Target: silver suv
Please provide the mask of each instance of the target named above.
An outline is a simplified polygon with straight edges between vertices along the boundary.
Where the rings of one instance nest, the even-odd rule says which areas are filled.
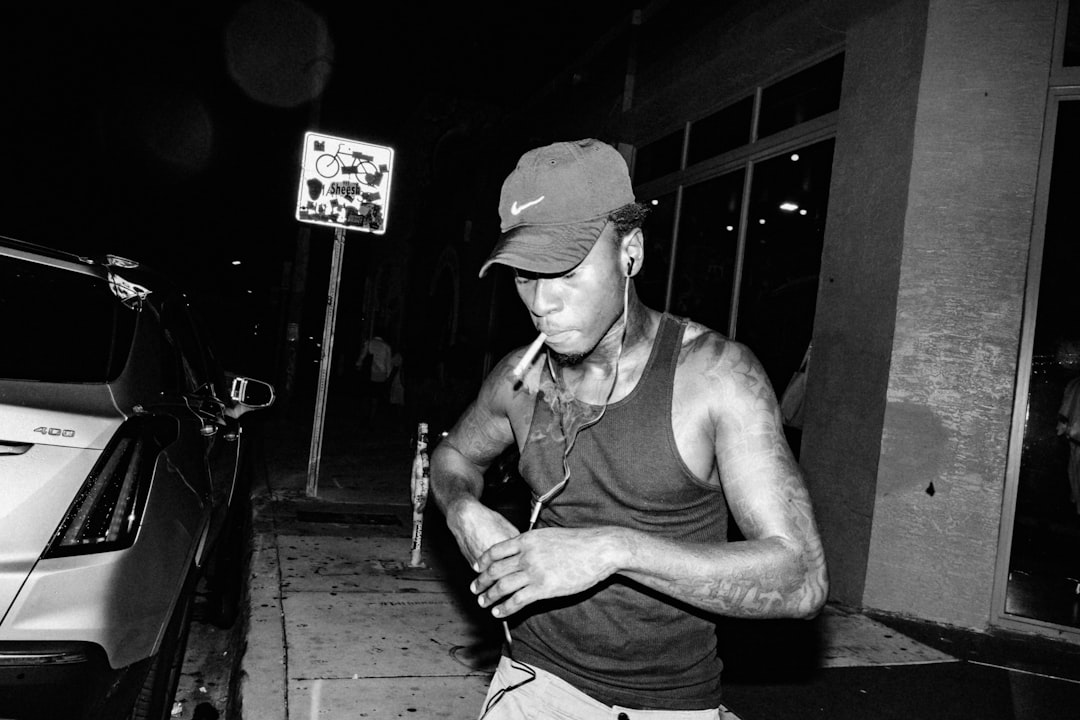
[[[230,624],[235,614],[248,489],[244,482],[244,412],[273,404],[273,387],[250,378],[229,376],[220,368],[183,294],[158,274],[135,262],[110,255],[96,261],[0,237],[0,586],[0,718],[168,718],[185,648],[196,584],[207,583],[221,624]]]

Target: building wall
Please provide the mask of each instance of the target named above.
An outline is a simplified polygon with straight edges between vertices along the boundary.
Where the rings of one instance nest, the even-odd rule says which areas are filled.
[[[852,23],[846,32],[844,76],[819,288],[801,457],[815,505],[830,571],[832,599],[852,606],[861,606],[870,541],[898,290],[927,14],[927,1],[896,3]]]
[[[1026,270],[1056,10],[1054,1],[930,0],[919,93],[892,356],[863,605],[978,629],[988,625],[1002,503]]]

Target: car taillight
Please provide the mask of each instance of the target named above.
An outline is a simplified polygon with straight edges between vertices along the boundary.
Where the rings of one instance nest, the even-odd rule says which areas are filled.
[[[129,547],[136,537],[156,463],[161,450],[172,442],[177,434],[176,420],[164,417],[138,416],[125,422],[108,443],[61,522],[43,556],[49,558],[110,551]]]

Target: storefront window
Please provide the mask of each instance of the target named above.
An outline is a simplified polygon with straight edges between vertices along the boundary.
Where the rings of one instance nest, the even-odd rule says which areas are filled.
[[[643,227],[645,246],[645,256],[642,271],[635,277],[635,288],[642,301],[650,308],[664,310],[667,306],[667,288],[671,257],[672,238],[676,193],[670,193],[650,201],[650,211]]]
[[[678,242],[675,259],[676,269],[672,292],[672,312],[687,316],[725,334],[729,332],[729,319],[736,267],[740,208],[745,172],[740,170],[686,188],[683,193]]]
[[[1063,62],[1064,67],[1071,67],[1080,66],[1080,2],[1070,2],[1067,18]]]
[[[841,53],[765,88],[762,92],[758,136],[762,138],[821,116],[838,109],[843,75],[844,55]]]
[[[755,164],[749,204],[749,214],[739,302],[736,338],[748,344],[762,362],[775,388],[783,388],[801,361],[811,337],[815,309],[831,171],[834,140],[830,139]]]
[[[634,165],[634,182],[640,184],[663,176],[681,169],[683,140],[684,131],[680,129],[650,143],[644,145],[636,151]]]
[[[778,148],[797,143],[797,133],[767,137],[838,110],[845,55],[839,53],[688,124],[685,166],[682,162],[682,129],[638,149],[634,177],[638,185],[676,172],[671,182],[683,188],[677,208],[667,209],[680,194],[671,192],[663,198],[663,227],[670,229],[674,215],[678,217],[678,231],[673,240],[674,269],[666,293],[669,311],[691,318],[747,344],[758,355],[775,388],[783,389],[805,355],[812,334],[824,233],[834,140],[821,140],[778,154]],[[652,307],[661,307],[662,279],[653,274],[641,291]],[[652,252],[668,259],[669,231],[653,232],[653,239],[666,243]],[[751,197],[744,198],[744,181],[752,167]],[[712,171],[708,161],[714,162],[718,175],[702,180],[701,175]],[[756,97],[759,101],[757,133],[753,132]],[[740,218],[746,216],[747,227],[740,227]]]
[[[1038,294],[1020,466],[1005,607],[1007,613],[1064,626],[1080,627],[1080,556],[1076,551],[1080,530],[1080,324],[1080,298],[1076,291],[1076,276],[1080,261],[1080,245],[1076,242],[1074,201],[1080,178],[1080,101],[1075,100],[1059,104],[1041,264],[1038,274]]]
[[[743,146],[750,142],[753,107],[753,97],[751,96],[691,124],[687,158],[688,166]]]

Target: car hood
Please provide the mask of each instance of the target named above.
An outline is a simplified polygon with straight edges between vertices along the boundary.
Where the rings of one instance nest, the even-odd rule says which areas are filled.
[[[0,381],[0,619],[5,615],[105,446],[124,420],[124,415],[114,406],[107,385],[79,386]]]

